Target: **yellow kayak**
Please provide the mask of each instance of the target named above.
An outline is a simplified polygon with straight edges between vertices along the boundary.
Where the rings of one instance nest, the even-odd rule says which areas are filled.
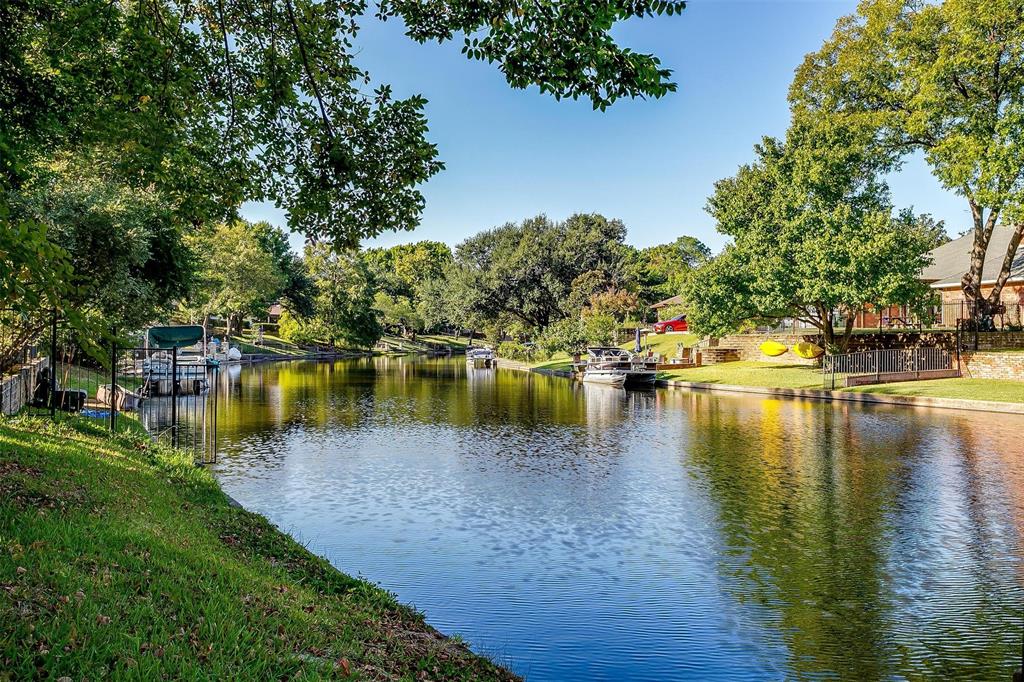
[[[794,353],[798,356],[805,359],[816,359],[824,354],[825,350],[816,344],[808,342],[801,342],[796,344],[793,348]]]
[[[759,348],[764,355],[771,357],[776,357],[788,352],[788,347],[776,341],[769,340],[761,344]]]

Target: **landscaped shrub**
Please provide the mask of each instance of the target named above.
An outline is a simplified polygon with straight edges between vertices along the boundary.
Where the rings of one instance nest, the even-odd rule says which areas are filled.
[[[532,350],[523,344],[516,341],[504,341],[497,346],[497,353],[499,357],[525,362],[531,361],[533,355]]]

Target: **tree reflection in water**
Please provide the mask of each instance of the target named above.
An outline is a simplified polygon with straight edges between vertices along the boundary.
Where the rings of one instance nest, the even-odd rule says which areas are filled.
[[[285,363],[244,368],[235,377],[224,373],[219,427],[222,438],[221,480],[231,494],[299,536],[345,571],[364,574],[424,609],[431,622],[509,660],[533,680],[612,679],[1000,679],[1008,676],[1020,647],[1021,533],[1024,528],[1024,418],[668,391],[630,392],[503,370],[467,370],[464,360],[371,359],[331,363]]]

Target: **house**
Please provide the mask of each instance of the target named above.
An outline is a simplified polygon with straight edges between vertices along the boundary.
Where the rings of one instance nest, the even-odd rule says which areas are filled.
[[[958,319],[970,318],[970,313],[962,287],[962,278],[969,268],[974,232],[970,231],[965,235],[928,252],[932,263],[921,272],[920,278],[939,294],[939,299],[926,326],[954,328]],[[877,310],[868,303],[856,317],[855,326],[859,328],[886,328],[908,326],[916,317],[910,306],[895,305]],[[1016,324],[1024,307],[1024,250],[1018,249],[1008,280],[1001,294],[1001,301],[1007,305],[1007,323]],[[983,295],[990,293],[999,271],[1013,230],[1009,227],[999,226],[994,229],[989,246],[983,274]]]
[[[267,316],[267,321],[271,323],[278,323],[282,314],[284,311],[283,306],[279,303],[275,303],[268,307]]]
[[[932,264],[923,270],[921,278],[940,294],[943,304],[959,303],[965,300],[961,285],[962,277],[969,269],[974,233],[970,232],[931,251]],[[988,248],[982,278],[982,294],[988,296],[1000,270],[1014,228],[1006,226],[997,226],[993,231]],[[1002,302],[1009,304],[1024,304],[1024,250],[1018,248],[1010,273],[1001,295]]]
[[[662,321],[662,311],[667,308],[671,308],[683,304],[683,298],[680,294],[663,300],[653,304],[649,307],[656,312],[658,321]]]

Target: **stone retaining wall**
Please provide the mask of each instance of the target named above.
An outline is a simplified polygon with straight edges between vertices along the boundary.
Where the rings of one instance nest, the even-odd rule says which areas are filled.
[[[963,377],[987,379],[1006,379],[1024,381],[1024,352],[992,352],[979,351],[961,353],[961,369]],[[1024,393],[1024,382],[1021,389]]]
[[[0,378],[0,414],[7,415],[12,415],[18,412],[30,399],[35,386],[37,374],[40,370],[48,366],[48,358],[43,357],[34,359],[11,370],[11,373]]]

